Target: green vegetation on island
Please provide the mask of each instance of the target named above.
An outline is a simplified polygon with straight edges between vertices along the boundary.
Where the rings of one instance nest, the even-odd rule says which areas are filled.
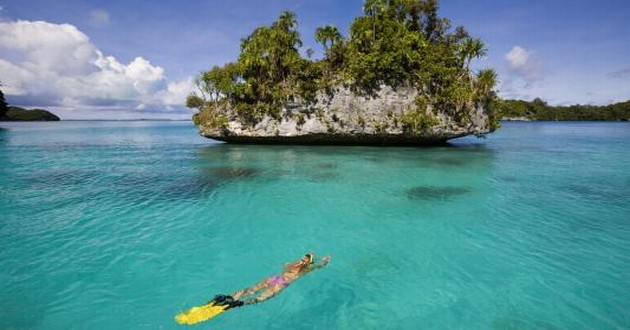
[[[363,7],[364,15],[355,18],[349,29],[349,35],[346,39],[336,27],[328,25],[315,29],[315,40],[323,46],[323,59],[312,59],[313,49],[306,49],[301,53],[302,41],[298,32],[295,14],[287,11],[269,26],[261,26],[241,41],[241,52],[237,60],[201,73],[196,81],[199,91],[188,96],[186,106],[200,110],[193,116],[193,121],[218,128],[226,126],[231,119],[228,114],[235,110],[242,125],[252,127],[266,116],[280,121],[283,108],[289,103],[312,104],[320,93],[332,95],[340,88],[347,88],[357,95],[372,97],[384,86],[394,88],[413,88],[418,91],[415,104],[395,119],[409,132],[437,123],[438,112],[446,115],[463,125],[470,125],[472,109],[485,109],[492,131],[498,127],[498,117],[487,104],[497,97],[493,89],[497,80],[497,74],[489,68],[475,72],[469,67],[472,60],[484,56],[486,52],[482,40],[472,37],[462,26],[452,29],[449,19],[438,17],[438,0],[366,0]]]
[[[29,110],[22,108],[14,106],[9,106],[5,99],[3,91],[0,89],[0,121],[59,121],[60,118],[46,110],[40,109],[35,109]],[[0,87],[3,85],[0,82]]]
[[[546,121],[626,121],[630,119],[630,100],[603,106],[583,105],[559,106],[551,106],[539,98],[537,98],[532,101],[514,100],[498,100],[492,104],[496,111],[504,119],[512,119]]]
[[[9,106],[7,111],[4,117],[0,119],[0,120],[13,121],[58,121],[61,119],[54,114],[46,110],[42,109],[33,109],[29,110],[19,107],[13,106]]]

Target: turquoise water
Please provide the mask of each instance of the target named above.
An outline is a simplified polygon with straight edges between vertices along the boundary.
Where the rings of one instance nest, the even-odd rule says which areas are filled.
[[[213,295],[243,288],[279,271],[282,264],[310,251],[332,255],[332,264],[297,281],[278,296],[262,304],[236,309],[195,327],[203,329],[630,329],[630,125],[626,123],[504,123],[500,131],[482,140],[467,138],[454,141],[451,146],[425,149],[411,148],[270,146],[227,146],[198,137],[195,128],[187,122],[63,122],[55,123],[1,123],[0,138],[0,329],[182,329],[172,319],[177,312],[208,301]]]

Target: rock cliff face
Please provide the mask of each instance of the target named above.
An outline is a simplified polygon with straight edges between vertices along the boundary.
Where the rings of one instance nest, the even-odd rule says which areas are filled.
[[[254,125],[242,123],[234,110],[227,109],[228,122],[213,128],[210,122],[199,121],[198,125],[201,136],[231,143],[276,144],[340,144],[363,145],[423,145],[443,143],[450,139],[470,135],[482,135],[490,132],[488,117],[483,107],[470,109],[463,119],[457,120],[444,112],[435,112],[429,108],[419,116],[413,117],[405,116],[412,110],[417,108],[415,102],[417,91],[412,88],[399,88],[395,90],[384,85],[374,97],[357,96],[347,89],[341,88],[331,95],[319,93],[315,102],[309,105],[288,103],[282,110],[279,118],[265,117]]]

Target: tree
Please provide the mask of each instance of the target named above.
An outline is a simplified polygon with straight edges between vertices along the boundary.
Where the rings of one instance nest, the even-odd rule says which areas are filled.
[[[340,86],[350,87],[355,93],[369,96],[374,95],[382,86],[415,88],[422,102],[415,102],[419,112],[408,115],[415,128],[419,118],[429,124],[430,111],[448,113],[458,120],[467,121],[472,110],[493,100],[496,95],[493,90],[497,77],[493,70],[471,71],[471,61],[486,54],[483,42],[470,36],[462,26],[452,30],[448,19],[438,17],[438,0],[365,0],[363,8],[364,14],[354,19],[350,27],[348,37],[344,39],[336,27],[329,25],[317,28],[314,39],[323,46],[325,55],[323,60],[310,59],[314,52],[308,48],[305,52],[307,59],[299,55],[302,45],[294,13],[284,11],[273,24],[259,27],[241,41],[241,52],[236,62],[211,69],[197,77],[198,94],[192,94],[187,101],[190,106],[202,110],[206,116],[225,108],[235,110],[244,124],[254,124],[265,115],[278,119],[282,108],[290,102],[313,100],[319,91],[331,92]]]
[[[187,96],[186,101],[186,107],[191,108],[193,108],[201,111],[206,103],[207,101],[193,92]]]
[[[3,91],[0,89],[0,118],[4,118],[8,110],[8,105],[5,99]],[[2,85],[0,82],[0,88]]]
[[[324,49],[326,66],[325,64],[325,75],[327,80],[329,81],[333,80],[331,73],[336,71],[344,65],[345,59],[344,55],[345,51],[343,44],[344,40],[337,27],[330,25],[325,25],[327,26],[317,28],[315,34],[315,40],[323,45]]]
[[[317,28],[315,34],[315,40],[323,45],[326,54],[328,54],[329,50],[337,44],[341,42],[343,39],[338,29],[335,26],[327,25],[326,26]]]
[[[306,49],[306,54],[308,59],[311,59],[314,53],[314,50],[310,47]]]
[[[248,37],[241,40],[241,52],[237,61],[220,67],[216,66],[199,76],[196,80],[199,91],[188,96],[187,103],[190,107],[214,112],[226,103],[237,110],[244,122],[254,123],[264,115],[269,115],[277,118],[283,105],[287,102],[298,98],[305,99],[313,98],[317,87],[314,82],[322,75],[314,62],[300,57],[299,49],[302,45],[294,13],[285,11],[271,25],[258,27]],[[307,55],[312,55],[312,51],[307,51]]]
[[[602,106],[583,105],[559,106],[551,106],[538,97],[531,101],[517,100],[500,100],[498,108],[501,116],[509,118],[522,117],[534,120],[557,120],[561,121],[572,120],[600,120],[604,121],[617,120],[626,120],[630,119],[630,101],[623,102]]]
[[[469,38],[465,38],[461,44],[460,53],[462,65],[468,70],[472,59],[479,58],[485,56],[487,52],[481,39],[467,37]]]
[[[237,63],[240,69],[241,77],[244,83],[233,96],[234,100],[241,103],[242,113],[254,120],[264,114],[268,114],[274,117],[278,116],[282,105],[289,100],[296,97],[295,92],[297,83],[296,79],[305,60],[300,55],[298,49],[302,44],[297,28],[297,24],[294,13],[286,11],[281,14],[277,21],[270,26],[264,26],[257,29],[247,38],[241,41],[241,53]]]
[[[477,74],[476,81],[478,89],[481,94],[488,94],[497,83],[497,75],[495,71],[491,69],[480,70]]]

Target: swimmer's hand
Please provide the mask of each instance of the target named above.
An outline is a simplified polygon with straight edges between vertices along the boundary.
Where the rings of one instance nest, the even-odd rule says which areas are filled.
[[[330,262],[330,257],[331,259],[330,255],[329,255],[322,257],[322,265],[325,266]]]
[[[330,257],[329,255],[321,258],[321,262],[315,265],[310,266],[310,270],[313,270],[325,267],[330,261]]]

